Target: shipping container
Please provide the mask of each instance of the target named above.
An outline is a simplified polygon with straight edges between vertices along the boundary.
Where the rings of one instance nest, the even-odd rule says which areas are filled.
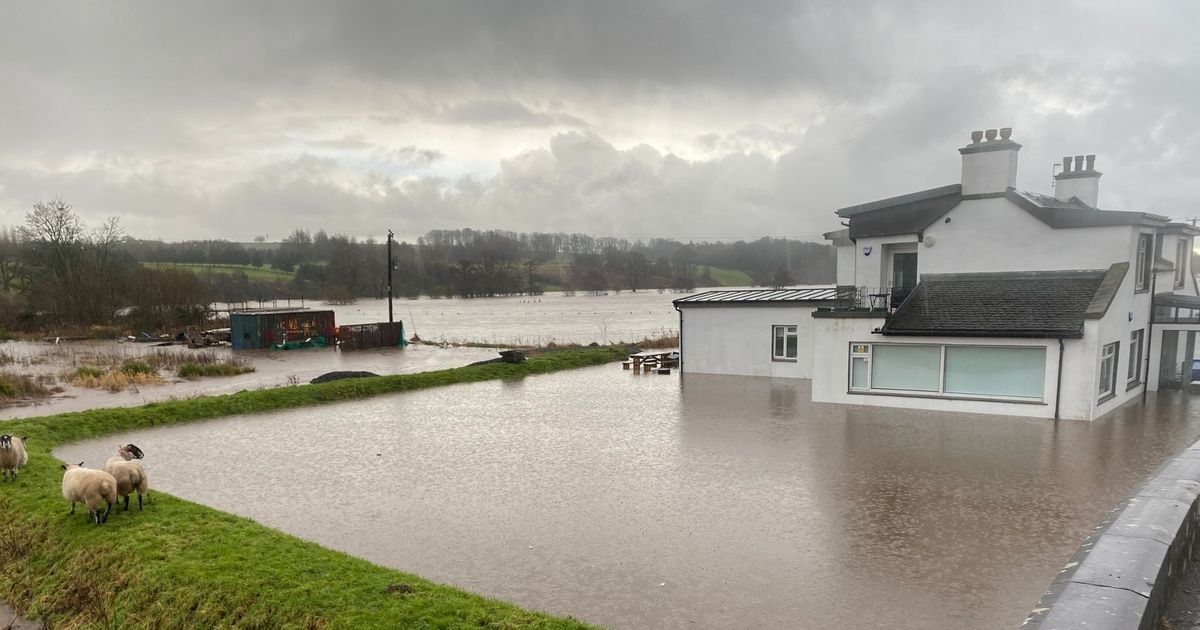
[[[347,350],[354,350],[383,347],[402,347],[407,345],[402,322],[384,322],[364,324],[343,325],[338,328],[338,344],[340,349]]]
[[[236,349],[258,349],[269,348],[276,344],[282,345],[287,343],[319,338],[325,343],[331,342],[335,337],[336,324],[333,310],[286,309],[273,310],[239,311],[230,314],[231,345]]]

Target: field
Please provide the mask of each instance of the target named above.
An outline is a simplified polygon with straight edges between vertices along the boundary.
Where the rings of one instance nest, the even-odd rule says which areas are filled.
[[[250,280],[270,280],[289,281],[294,277],[294,273],[281,271],[267,265],[260,267],[255,267],[248,265],[222,265],[171,263],[160,263],[142,262],[142,266],[158,269],[173,269],[190,271],[200,276],[206,272],[229,274],[240,272],[244,273]]]

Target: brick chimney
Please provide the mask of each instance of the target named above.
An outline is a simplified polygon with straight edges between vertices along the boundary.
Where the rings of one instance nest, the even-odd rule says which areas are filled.
[[[1017,185],[1017,153],[1022,146],[1012,141],[1012,127],[1006,127],[999,130],[971,131],[971,143],[957,151],[962,154],[962,192],[963,196],[1001,194]]]
[[[1063,170],[1055,176],[1055,197],[1060,200],[1067,201],[1074,197],[1091,207],[1097,207],[1098,199],[1098,183],[1101,173],[1095,170],[1095,155],[1087,155],[1067,156],[1063,158]]]

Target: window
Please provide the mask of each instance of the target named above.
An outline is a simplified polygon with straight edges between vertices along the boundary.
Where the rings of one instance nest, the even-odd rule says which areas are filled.
[[[1100,376],[1098,384],[1098,395],[1102,400],[1115,394],[1116,369],[1119,342],[1114,342],[1104,346],[1102,350],[1100,362]]]
[[[1181,236],[1177,243],[1177,247],[1175,265],[1175,281],[1174,285],[1176,289],[1184,287],[1187,273],[1189,243],[1187,238]]]
[[[777,325],[773,327],[773,360],[782,361],[793,361],[797,360],[798,350],[798,341],[797,326],[791,325]]]
[[[1132,386],[1140,383],[1141,379],[1142,350],[1143,330],[1139,329],[1131,333],[1129,352],[1128,377],[1128,384]]]
[[[1041,400],[1044,396],[1046,351],[1044,347],[890,344],[851,344],[848,388],[853,391],[875,391],[900,394],[935,395],[950,397],[980,397],[1013,400]]]
[[[1135,291],[1142,291],[1148,290],[1150,282],[1150,278],[1152,267],[1153,248],[1150,234],[1139,234],[1136,260],[1135,275]]]

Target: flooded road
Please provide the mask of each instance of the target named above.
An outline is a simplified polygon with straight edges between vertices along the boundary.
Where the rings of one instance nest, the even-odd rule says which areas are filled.
[[[373,561],[532,608],[617,628],[1015,628],[1093,525],[1165,459],[1200,436],[1200,408],[1184,395],[1171,392],[1090,423],[811,404],[807,381],[698,375],[636,376],[611,365],[507,382],[488,382],[415,392],[346,404],[142,431],[57,449],[60,458],[102,462],[117,443],[132,441],[144,449],[154,486]]]

